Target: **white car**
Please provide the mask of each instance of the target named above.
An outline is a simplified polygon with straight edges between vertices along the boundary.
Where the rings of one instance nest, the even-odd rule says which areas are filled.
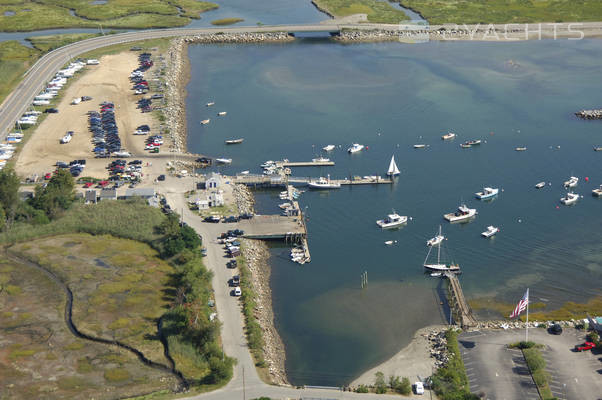
[[[234,294],[234,296],[238,297],[242,295],[242,292],[240,287],[238,286],[236,287],[235,287],[233,292]]]
[[[424,387],[422,382],[415,382],[414,387],[415,394],[421,395],[424,394]]]

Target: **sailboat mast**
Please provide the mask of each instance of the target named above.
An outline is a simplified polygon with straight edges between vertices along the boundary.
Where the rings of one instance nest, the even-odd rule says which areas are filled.
[[[437,264],[440,264],[440,253],[441,241],[438,245],[438,255]],[[441,225],[439,228],[439,236],[441,236]]]

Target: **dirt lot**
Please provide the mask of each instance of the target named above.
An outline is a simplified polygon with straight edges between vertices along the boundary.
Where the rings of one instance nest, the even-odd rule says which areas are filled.
[[[42,272],[28,266],[4,260],[0,265],[0,398],[23,399],[45,398],[50,399],[72,398],[77,399],[105,399],[130,396],[168,388],[176,381],[169,375],[147,367],[131,354],[113,347],[78,339],[67,328],[64,319],[65,296],[62,290]]]
[[[54,164],[58,161],[68,162],[75,159],[87,159],[87,164],[82,176],[90,176],[98,178],[106,178],[107,174],[105,168],[110,159],[94,159],[92,151],[91,134],[88,130],[86,113],[91,110],[99,111],[99,104],[104,101],[112,101],[115,105],[115,114],[122,146],[138,158],[144,157],[145,164],[153,162],[154,175],[161,174],[164,169],[163,164],[169,158],[164,154],[151,155],[144,151],[144,143],[146,136],[136,136],[132,134],[137,126],[148,123],[154,133],[158,133],[158,122],[148,113],[143,113],[136,108],[136,101],[141,97],[135,95],[129,80],[130,72],[138,67],[137,52],[124,52],[119,54],[102,56],[98,66],[87,66],[69,82],[69,86],[61,92],[62,97],[57,106],[59,113],[50,115],[39,125],[20,153],[16,165],[16,169],[20,176],[27,177],[35,174],[39,176],[54,170]],[[73,138],[68,144],[59,144],[60,140],[67,131],[75,131]],[[92,96],[92,100],[74,105],[70,104],[73,99],[82,96]],[[144,75],[148,80],[152,78],[151,70]],[[153,54],[153,58],[157,58],[158,54]],[[143,171],[146,176],[150,171]]]

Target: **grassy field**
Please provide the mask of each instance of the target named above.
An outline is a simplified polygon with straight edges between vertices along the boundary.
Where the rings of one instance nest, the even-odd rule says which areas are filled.
[[[0,31],[29,31],[54,28],[97,27],[101,25],[105,28],[151,28],[184,26],[188,24],[191,18],[198,19],[200,13],[219,7],[216,4],[202,1],[190,0],[110,0],[105,4],[94,4],[88,0],[41,0],[33,1],[23,0],[21,1],[3,1],[0,7]],[[6,11],[14,15],[5,15]],[[70,14],[71,9],[75,15]]]
[[[368,22],[395,24],[409,19],[403,11],[393,8],[387,1],[369,0],[314,0],[314,4],[320,9],[336,17],[343,17],[355,14],[367,14]]]
[[[35,48],[42,52],[47,52],[71,43],[94,37],[100,36],[100,33],[75,33],[73,34],[66,34],[43,36],[35,36],[27,39],[32,45]]]
[[[0,349],[0,398],[23,399],[43,398],[50,399],[70,398],[75,399],[106,399],[132,396],[168,388],[175,382],[171,376],[145,366],[133,356],[116,348],[78,339],[71,334],[64,322],[65,296],[58,286],[43,273],[29,266],[3,260],[0,264],[0,335],[2,342]]]
[[[108,235],[96,236],[81,234],[73,234],[49,237],[21,243],[11,247],[10,251],[35,262],[54,272],[69,286],[73,293],[73,320],[81,332],[109,339],[115,339],[139,349],[149,359],[167,365],[163,347],[157,336],[157,320],[165,313],[175,289],[170,286],[170,275],[173,271],[172,267],[157,257],[157,253],[147,245],[133,240],[118,239]],[[112,377],[116,381],[125,379],[117,379],[117,375]]]
[[[0,43],[0,74],[3,78],[0,82],[0,104],[8,94],[17,86],[26,70],[37,60],[40,55],[38,50],[29,48],[16,41],[5,41]]]
[[[419,13],[432,24],[454,23],[463,24],[490,23],[521,23],[544,22],[569,22],[602,21],[602,8],[599,0],[492,0],[488,1],[478,0],[398,0],[402,5]],[[353,0],[347,0],[350,4]]]
[[[219,19],[211,21],[212,26],[213,25],[220,26],[236,24],[236,23],[244,21],[244,19],[238,18],[222,18],[224,19]]]

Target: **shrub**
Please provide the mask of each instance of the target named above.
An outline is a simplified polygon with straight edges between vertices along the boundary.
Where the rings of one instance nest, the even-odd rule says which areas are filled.
[[[382,372],[378,371],[375,375],[375,389],[376,393],[380,394],[384,394],[387,390],[387,386],[385,382],[384,375]]]
[[[545,368],[545,361],[538,350],[533,348],[529,349],[524,349],[523,352],[526,361],[529,368],[532,372]]]
[[[367,386],[365,385],[359,385],[355,390],[355,392],[360,393],[369,393],[369,390]]]
[[[530,341],[519,341],[521,342],[516,342],[511,344],[508,346],[509,348],[528,349],[534,347],[536,344],[534,342]]]

